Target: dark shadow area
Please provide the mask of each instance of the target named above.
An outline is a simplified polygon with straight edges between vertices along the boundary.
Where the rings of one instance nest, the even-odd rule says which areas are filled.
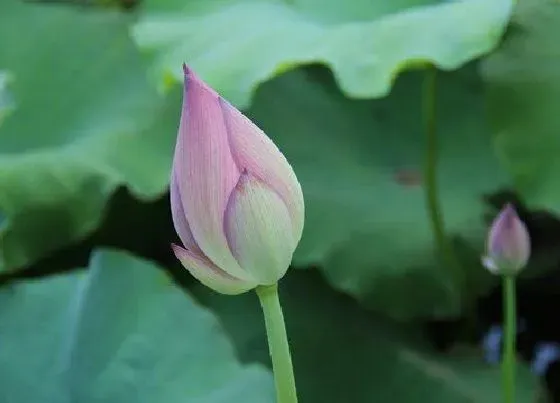
[[[158,263],[162,267],[166,268],[177,282],[185,286],[190,283],[191,277],[178,262],[169,246],[173,242],[179,242],[173,226],[169,204],[169,194],[165,195],[153,202],[142,202],[133,198],[125,188],[120,188],[113,196],[110,201],[103,221],[99,229],[82,241],[61,249],[30,266],[16,272],[0,275],[0,286],[9,282],[25,279],[41,277],[87,267],[92,249],[107,247],[125,250],[133,254]]]

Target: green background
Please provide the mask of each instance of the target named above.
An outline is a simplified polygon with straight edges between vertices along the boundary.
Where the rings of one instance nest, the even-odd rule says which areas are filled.
[[[435,350],[424,324],[436,320],[460,320],[497,283],[480,264],[489,219],[495,214],[503,191],[511,191],[529,211],[558,212],[560,196],[555,178],[560,167],[555,157],[560,146],[560,58],[556,38],[560,36],[560,5],[550,0],[474,0],[350,0],[181,0],[30,2],[2,0],[0,10],[0,402],[120,402],[274,402],[274,392],[263,324],[255,295],[224,297],[198,285],[176,261],[168,245],[176,240],[169,211],[168,182],[181,108],[182,62],[188,63],[200,76],[246,114],[270,136],[292,164],[305,194],[306,225],[291,268],[280,284],[301,402],[497,402],[500,395],[499,369],[483,362],[481,350],[470,340],[445,353]],[[430,66],[436,67],[437,191],[445,223],[444,242],[453,249],[458,265],[441,258],[428,212],[423,92]],[[552,242],[536,242],[528,274],[548,271],[559,256]],[[538,396],[538,382],[522,364],[518,374],[518,402],[532,402]]]

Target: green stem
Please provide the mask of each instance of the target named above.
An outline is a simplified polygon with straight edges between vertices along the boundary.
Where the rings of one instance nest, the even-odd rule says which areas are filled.
[[[438,144],[436,118],[436,87],[437,71],[435,67],[430,66],[426,72],[423,94],[423,113],[426,141],[424,167],[425,195],[428,212],[437,247],[443,259],[445,266],[452,270],[455,274],[458,287],[463,291],[466,286],[462,270],[455,255],[454,250],[446,236],[443,214],[438,197],[439,190],[437,181],[438,159]]]
[[[515,385],[516,347],[516,300],[515,277],[506,275],[503,278],[503,307],[505,314],[505,334],[503,342],[502,379],[503,403],[514,403]]]
[[[277,396],[277,403],[297,403],[297,396],[294,375],[286,329],[282,310],[279,299],[277,284],[270,286],[260,286],[255,289],[260,301],[264,316],[270,355],[271,357]]]

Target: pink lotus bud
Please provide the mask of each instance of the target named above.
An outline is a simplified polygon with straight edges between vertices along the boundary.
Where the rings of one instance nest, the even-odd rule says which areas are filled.
[[[487,255],[483,258],[483,263],[489,271],[495,274],[513,275],[526,266],[530,256],[530,239],[528,231],[525,224],[521,221],[512,205],[508,204],[502,210],[492,224],[488,238],[487,245]]]
[[[171,174],[170,196],[174,226],[184,246],[172,245],[175,255],[194,277],[207,286],[223,294],[239,294],[260,285],[273,285],[284,275],[291,261],[293,253],[301,238],[304,222],[304,202],[301,188],[292,168],[273,142],[256,125],[196,76],[194,72],[184,65],[185,78],[183,107]]]

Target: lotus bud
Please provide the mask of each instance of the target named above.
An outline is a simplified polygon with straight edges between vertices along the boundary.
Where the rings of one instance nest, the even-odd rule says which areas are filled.
[[[512,205],[508,204],[501,211],[492,224],[487,241],[487,254],[483,259],[483,263],[488,270],[495,274],[511,275],[515,274],[525,267],[529,259],[531,246],[529,234],[525,224],[521,221]]]
[[[290,164],[271,140],[250,120],[201,80],[184,64],[184,92],[183,105],[173,161],[170,185],[170,200],[174,225],[183,245],[171,245],[175,255],[189,272],[203,284],[223,294],[240,294],[261,285],[274,285],[286,272],[291,262],[293,253],[301,238],[304,222],[304,201],[301,187]]]

